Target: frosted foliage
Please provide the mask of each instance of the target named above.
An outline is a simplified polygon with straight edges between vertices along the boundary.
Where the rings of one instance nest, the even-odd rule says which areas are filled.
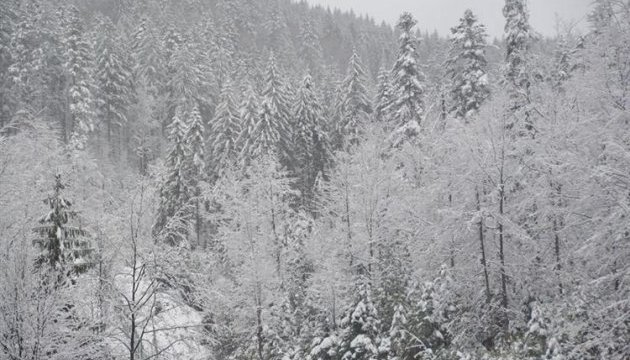
[[[587,14],[576,13],[583,5],[566,1],[580,23],[541,24],[541,29],[556,29],[540,38],[531,25],[526,0],[485,1],[486,10],[505,19],[504,35],[489,40],[480,14],[446,5],[441,10],[453,20],[450,32],[430,31],[410,13],[402,13],[396,24],[377,21],[363,11],[367,2],[355,1],[353,12],[313,5],[313,1],[269,0],[194,0],[90,1],[2,0],[0,7],[0,359],[266,360],[630,360],[630,41],[630,8],[626,0],[594,0]],[[422,18],[439,16],[426,7]]]

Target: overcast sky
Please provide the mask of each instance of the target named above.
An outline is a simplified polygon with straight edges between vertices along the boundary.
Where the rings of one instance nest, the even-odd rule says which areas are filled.
[[[398,17],[403,11],[410,11],[419,21],[419,28],[431,32],[436,29],[442,35],[448,34],[450,28],[457,24],[458,20],[467,8],[472,9],[477,15],[481,22],[485,24],[491,37],[501,37],[503,33],[504,18],[502,14],[503,0],[306,0],[311,3],[347,10],[353,9],[357,14],[368,14],[379,22],[384,20],[394,25]],[[553,36],[556,32],[556,14],[565,22],[578,24],[577,28],[583,31],[588,28],[586,17],[593,0],[529,0],[530,22],[537,32],[547,36]]]

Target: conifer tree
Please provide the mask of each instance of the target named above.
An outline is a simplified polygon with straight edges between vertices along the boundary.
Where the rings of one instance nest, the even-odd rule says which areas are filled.
[[[47,265],[52,269],[59,271],[69,270],[75,274],[83,272],[88,269],[91,264],[90,257],[93,251],[87,238],[89,235],[87,231],[79,226],[73,225],[73,220],[77,219],[78,213],[71,209],[72,203],[63,196],[62,191],[66,188],[61,179],[61,174],[56,174],[53,194],[43,201],[51,210],[38,221],[43,224],[32,229],[41,237],[33,242],[41,248],[42,254],[36,259],[36,265],[40,266]]]
[[[107,140],[111,150],[110,155],[114,158],[118,157],[120,144],[113,141],[121,139],[123,127],[127,124],[127,110],[132,98],[131,69],[123,54],[123,49],[120,48],[120,39],[117,35],[114,25],[108,18],[104,18],[100,24],[97,48],[97,80],[99,88],[98,97],[98,104],[101,121],[104,125]],[[114,138],[118,134],[118,139]]]
[[[9,123],[12,113],[10,104],[15,100],[10,92],[11,84],[11,80],[9,74],[9,68],[12,62],[11,45],[11,41],[13,34],[16,30],[18,19],[19,2],[16,0],[5,1],[5,5],[0,8],[0,103],[5,104],[5,106],[0,107],[0,130]]]
[[[169,62],[169,71],[172,75],[168,83],[169,95],[169,113],[172,113],[177,106],[193,107],[196,103],[200,108],[207,104],[208,82],[208,74],[204,73],[202,52],[199,44],[190,41],[186,42],[177,42],[173,39],[173,43],[169,46],[173,47]]]
[[[242,128],[236,143],[237,147],[239,150],[239,158],[247,164],[251,158],[251,154],[249,152],[251,149],[252,135],[259,122],[260,110],[259,98],[253,86],[249,84],[244,94],[243,100],[241,104],[239,113],[241,121]]]
[[[301,193],[302,206],[306,211],[310,211],[314,210],[312,202],[315,196],[313,192],[318,176],[322,176],[326,170],[329,164],[330,158],[329,146],[326,135],[322,130],[322,124],[324,121],[320,104],[313,87],[312,80],[309,74],[304,79],[303,84],[299,91],[297,102],[294,113],[294,117],[295,125],[293,143],[294,148],[293,153],[295,160],[295,167],[294,171],[298,179],[298,183]]]
[[[389,330],[387,334],[388,349],[387,350],[387,360],[401,360],[413,358],[414,352],[412,334],[409,333],[407,328],[408,326],[408,312],[406,306],[399,302],[394,308],[394,312]]]
[[[310,73],[316,78],[320,75],[323,56],[320,41],[312,21],[307,19],[303,22],[301,27],[299,56],[305,63]]]
[[[529,51],[532,42],[535,38],[534,33],[529,23],[529,15],[526,4],[526,0],[506,0],[503,10],[504,17],[506,18],[505,31],[506,53],[506,69],[505,76],[512,103],[509,110],[512,113],[524,108],[530,103],[530,89],[532,82],[532,77],[529,73],[528,64]],[[533,135],[534,127],[529,110],[525,109],[524,129],[528,132]],[[512,123],[507,126],[514,127]]]
[[[341,100],[340,118],[338,125],[336,145],[339,149],[346,142],[352,144],[356,144],[360,133],[360,129],[365,123],[367,118],[372,112],[372,107],[366,86],[367,81],[365,72],[357,51],[355,49],[349,61],[347,74],[342,84],[343,96]]]
[[[393,101],[394,101],[392,85],[390,76],[390,72],[386,68],[382,67],[379,72],[378,77],[378,83],[377,96],[375,100],[375,112],[376,120],[383,124],[387,124],[391,120],[390,117],[389,109]]]
[[[240,115],[233,99],[234,94],[231,80],[225,79],[214,118],[211,124],[211,135],[210,142],[212,167],[211,171],[213,172],[212,176],[219,176],[224,167],[228,165],[237,158],[238,152],[236,145],[237,139],[242,130]]]
[[[95,129],[94,118],[95,114],[94,110],[93,83],[93,49],[85,37],[85,30],[77,7],[72,6],[66,11],[67,17],[65,21],[65,31],[63,40],[66,78],[67,104],[66,120],[64,122],[64,138],[66,142],[70,143],[76,148],[82,149],[85,145],[88,135]]]
[[[417,22],[410,13],[405,12],[401,16],[397,24],[397,26],[401,32],[399,40],[399,47],[398,56],[392,70],[392,77],[394,101],[388,109],[394,118],[395,126],[407,136],[413,136],[419,132],[419,128],[424,112],[424,104],[423,99],[425,91],[423,86],[424,76],[420,69],[418,49],[419,42],[413,30]]]
[[[171,143],[171,148],[166,159],[166,173],[160,188],[160,199],[157,217],[153,230],[154,236],[161,236],[169,245],[175,245],[181,243],[187,235],[188,212],[186,206],[190,198],[190,191],[189,184],[186,172],[187,155],[189,152],[185,139],[188,131],[187,126],[182,117],[184,115],[182,109],[178,108],[169,127],[169,140]]]
[[[131,38],[131,50],[134,61],[134,65],[133,70],[135,78],[144,82],[152,91],[155,96],[158,91],[163,84],[165,67],[164,60],[162,54],[162,45],[156,33],[153,22],[146,18],[142,18]]]
[[[43,71],[46,58],[40,44],[45,44],[44,37],[44,28],[42,22],[43,13],[38,2],[34,1],[27,3],[23,3],[17,11],[18,18],[10,41],[11,49],[10,53],[12,62],[8,69],[8,75],[10,79],[13,100],[17,109],[33,112],[39,111],[42,102],[38,98],[38,93],[42,92],[47,88]]]
[[[449,57],[446,63],[447,73],[451,80],[450,91],[452,102],[450,109],[458,118],[465,118],[477,112],[490,93],[486,68],[487,62],[485,57],[486,37],[485,27],[477,22],[477,18],[470,9],[466,11],[458,26],[451,29],[452,36]]]
[[[205,127],[201,115],[197,106],[193,106],[188,116],[187,131],[185,141],[188,152],[186,159],[187,163],[187,177],[190,188],[190,195],[192,198],[194,209],[195,232],[197,237],[196,241],[196,245],[201,244],[202,230],[202,226],[200,202],[201,188],[200,184],[205,176],[206,164],[206,160],[204,155],[205,139]]]
[[[526,4],[526,0],[506,0],[503,10],[503,14],[506,19],[505,30],[506,40],[506,60],[507,66],[506,77],[511,84],[520,89],[525,89],[529,87],[529,80],[527,74],[524,73],[525,69],[527,53],[534,37],[533,31],[529,23],[529,16]]]
[[[339,354],[341,360],[376,360],[379,356],[379,333],[380,321],[378,317],[378,313],[372,301],[371,294],[371,287],[367,279],[362,279],[359,277],[357,288],[357,294],[354,302],[345,315],[341,322],[342,332],[342,339]]]
[[[250,143],[247,152],[252,156],[256,156],[267,153],[276,153],[279,157],[282,164],[286,166],[291,163],[292,156],[290,142],[292,137],[291,133],[290,122],[291,115],[290,108],[290,100],[286,92],[287,90],[286,86],[278,71],[274,56],[271,55],[266,76],[266,84],[262,96],[262,100],[260,118],[257,125],[251,135]]]

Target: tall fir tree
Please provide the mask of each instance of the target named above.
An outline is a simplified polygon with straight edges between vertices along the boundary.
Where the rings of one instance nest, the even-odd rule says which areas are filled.
[[[366,85],[367,78],[357,51],[355,49],[349,61],[347,74],[342,84],[342,94],[340,114],[340,118],[337,124],[337,138],[334,145],[340,149],[345,143],[352,144],[356,144],[360,135],[360,129],[367,121],[368,116],[372,113],[372,106]]]
[[[236,143],[239,150],[239,159],[246,164],[251,160],[251,156],[249,152],[253,133],[259,122],[260,110],[259,97],[254,88],[251,84],[248,84],[242,101],[240,105],[239,114],[241,121],[241,132],[239,135]]]
[[[17,28],[17,24],[19,20],[18,13],[20,2],[16,0],[11,0],[6,2],[0,9],[0,103],[4,104],[0,109],[0,129],[9,124],[12,116],[12,110],[15,100],[14,95],[11,91],[11,78],[9,71],[12,61],[12,53],[11,42],[13,35]]]
[[[12,62],[8,69],[8,75],[10,79],[12,96],[16,110],[26,111],[32,113],[38,113],[42,105],[42,94],[47,88],[44,71],[45,65],[45,55],[42,47],[46,44],[44,31],[42,10],[40,4],[36,1],[26,3],[22,3],[17,12],[18,19],[10,41],[11,49],[10,53]]]
[[[451,81],[450,87],[451,101],[450,111],[455,113],[455,117],[466,118],[477,112],[490,93],[487,70],[487,61],[485,56],[486,40],[487,35],[484,26],[480,24],[471,10],[466,10],[458,26],[451,29],[452,36],[449,54],[449,58],[446,63],[448,75]]]
[[[318,177],[323,176],[329,164],[330,155],[327,137],[322,128],[324,120],[319,100],[314,89],[311,76],[307,74],[299,91],[294,113],[294,120],[293,155],[295,159],[294,173],[298,179],[298,184],[301,195],[302,208],[307,211],[314,211],[315,188]]]
[[[352,305],[348,309],[341,322],[342,332],[342,338],[339,351],[340,360],[375,360],[379,359],[380,322],[376,308],[372,301],[371,286],[368,280],[359,275],[356,286],[356,295],[355,300]]]
[[[156,221],[153,228],[153,233],[156,238],[162,238],[168,245],[177,245],[186,240],[188,233],[189,212],[187,206],[190,199],[190,190],[186,165],[189,152],[186,142],[187,126],[183,118],[184,114],[181,108],[177,108],[171,123],[168,128],[171,147],[166,159],[166,173],[160,188],[160,198]]]
[[[211,178],[215,178],[220,175],[224,168],[237,159],[239,149],[236,146],[238,137],[242,130],[241,120],[240,115],[233,98],[234,92],[231,81],[229,78],[224,81],[223,86],[217,107],[215,111],[215,115],[211,123],[211,135],[209,139],[210,150],[210,156],[212,164],[211,172],[212,170]]]
[[[188,151],[186,158],[187,165],[186,174],[189,185],[189,189],[192,202],[196,238],[195,245],[201,245],[202,231],[201,206],[200,199],[202,190],[201,183],[205,177],[206,161],[204,149],[205,145],[205,125],[197,106],[193,106],[188,115],[187,130],[185,140],[186,147]]]
[[[415,136],[420,130],[420,126],[424,111],[424,104],[423,99],[425,91],[423,86],[424,76],[420,69],[418,49],[419,41],[415,35],[414,28],[417,22],[410,13],[405,12],[401,16],[397,24],[400,31],[399,48],[397,59],[392,70],[392,77],[394,101],[388,109],[394,118],[395,126],[407,136]]]
[[[72,203],[63,196],[62,192],[65,188],[60,174],[56,174],[52,193],[44,202],[51,210],[38,221],[43,224],[32,229],[40,237],[33,242],[41,249],[42,253],[36,260],[36,266],[46,265],[57,271],[67,272],[59,275],[77,274],[86,271],[92,264],[91,257],[93,250],[87,238],[89,234],[86,230],[75,224],[79,214],[71,209]]]
[[[291,147],[292,131],[290,121],[292,116],[290,105],[291,101],[287,93],[287,87],[278,71],[274,55],[271,55],[265,79],[265,87],[262,94],[262,100],[260,117],[257,125],[251,135],[250,141],[247,152],[254,157],[263,154],[275,153],[279,157],[281,162],[285,167],[292,163],[293,154],[291,152]]]
[[[375,114],[376,120],[382,124],[387,126],[391,119],[389,111],[391,105],[394,100],[391,80],[390,71],[383,67],[379,70],[378,79],[378,84],[377,95],[375,101]]]
[[[124,49],[119,46],[121,42],[114,25],[109,18],[101,18],[97,43],[97,81],[99,89],[98,96],[98,106],[101,119],[101,131],[105,132],[110,151],[109,155],[113,158],[119,158],[123,129],[127,123],[128,117],[127,111],[133,95],[131,69],[123,53]]]
[[[299,56],[305,64],[311,75],[317,79],[321,73],[321,69],[323,57],[323,52],[319,38],[313,23],[310,19],[306,19],[302,24],[300,31],[300,41]]]
[[[134,60],[134,64],[133,71],[135,80],[143,82],[148,87],[153,95],[156,95],[163,85],[165,68],[162,44],[158,36],[154,23],[149,18],[142,18],[136,29],[131,36],[131,55]]]
[[[208,105],[208,85],[209,87],[208,74],[204,73],[203,61],[204,59],[200,44],[190,41],[185,41],[177,42],[173,39],[173,44],[169,45],[173,47],[169,63],[169,72],[172,74],[168,82],[169,96],[169,114],[174,112],[174,109],[181,105],[191,109],[195,104],[201,108]]]
[[[529,23],[529,15],[526,0],[506,0],[503,10],[503,14],[506,19],[505,30],[506,56],[506,63],[505,78],[507,83],[511,101],[509,112],[514,113],[525,108],[524,130],[532,135],[535,133],[533,122],[528,109],[526,109],[531,102],[530,95],[530,88],[532,84],[532,76],[528,67],[529,52],[532,42],[536,37]],[[510,123],[507,127],[513,127],[514,123]]]
[[[93,78],[94,70],[93,49],[86,36],[85,28],[77,8],[71,5],[64,13],[66,16],[63,42],[64,50],[64,64],[66,83],[66,99],[67,108],[64,123],[64,139],[74,147],[80,149],[85,148],[87,137],[95,128],[94,120],[95,116],[94,108],[95,104],[93,93],[95,89]]]

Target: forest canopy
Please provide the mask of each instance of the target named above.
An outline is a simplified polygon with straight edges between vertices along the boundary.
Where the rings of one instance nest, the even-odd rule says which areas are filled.
[[[590,29],[584,34],[562,25],[554,37],[542,37],[530,24],[526,0],[504,0],[505,33],[502,39],[489,40],[485,27],[471,10],[465,11],[448,36],[424,32],[411,13],[403,12],[396,24],[377,24],[372,18],[287,0],[4,0],[0,9],[0,359],[430,360],[587,359],[630,359],[630,4],[624,0],[595,0],[588,18]]]

